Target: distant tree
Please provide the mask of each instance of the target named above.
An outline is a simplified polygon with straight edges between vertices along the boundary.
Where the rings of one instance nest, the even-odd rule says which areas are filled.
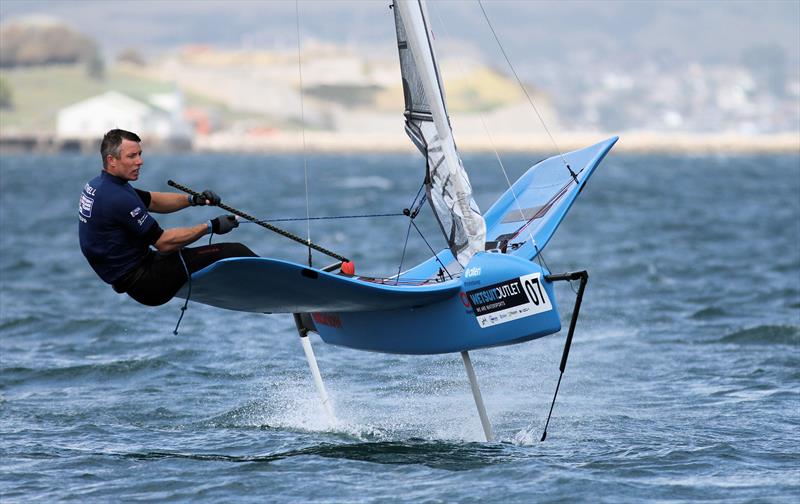
[[[9,109],[13,108],[13,97],[11,87],[7,80],[1,77],[0,78],[0,109]]]
[[[11,22],[0,26],[0,67],[11,67],[56,64],[72,64],[91,61],[98,52],[97,43],[85,36],[76,32],[64,24],[55,20],[34,19]]]
[[[126,48],[120,52],[117,56],[117,62],[122,63],[126,63],[138,66],[145,66],[146,62],[139,52],[133,48]]]

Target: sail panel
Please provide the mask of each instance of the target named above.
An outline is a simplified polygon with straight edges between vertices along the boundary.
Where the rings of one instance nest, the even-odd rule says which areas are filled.
[[[427,160],[426,189],[429,201],[450,249],[462,265],[467,263],[471,256],[485,248],[486,228],[479,209],[472,196],[471,185],[456,148],[447,112],[444,91],[435,57],[425,3],[420,0],[395,0],[394,9],[405,101],[406,132]]]
[[[408,121],[432,121],[430,107],[426,98],[424,88],[412,54],[409,45],[405,27],[399,13],[399,9],[393,8],[396,32],[405,105],[405,115]]]

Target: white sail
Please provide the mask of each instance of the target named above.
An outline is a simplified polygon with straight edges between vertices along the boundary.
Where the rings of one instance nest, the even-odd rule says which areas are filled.
[[[474,254],[485,249],[486,225],[472,196],[471,185],[456,148],[446,108],[444,90],[435,56],[426,5],[423,0],[394,0],[395,19],[405,100],[406,132],[427,159],[426,193],[453,255],[464,266]]]

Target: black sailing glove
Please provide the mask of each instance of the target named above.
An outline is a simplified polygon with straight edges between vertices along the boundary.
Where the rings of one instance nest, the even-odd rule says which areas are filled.
[[[220,204],[221,200],[220,196],[214,192],[210,190],[204,190],[203,193],[190,196],[189,201],[192,206],[203,205],[211,205],[215,206]]]
[[[212,233],[217,234],[225,234],[229,232],[233,229],[239,227],[239,222],[234,215],[228,215],[222,215],[210,220]]]

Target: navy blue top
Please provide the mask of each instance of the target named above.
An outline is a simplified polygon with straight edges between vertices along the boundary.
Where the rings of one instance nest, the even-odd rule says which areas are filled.
[[[155,243],[163,231],[147,211],[150,201],[150,193],[134,189],[128,182],[103,170],[100,175],[88,182],[83,189],[79,203],[79,238],[81,250],[94,270],[106,283],[113,284],[138,266],[142,260],[149,252],[149,246]]]

